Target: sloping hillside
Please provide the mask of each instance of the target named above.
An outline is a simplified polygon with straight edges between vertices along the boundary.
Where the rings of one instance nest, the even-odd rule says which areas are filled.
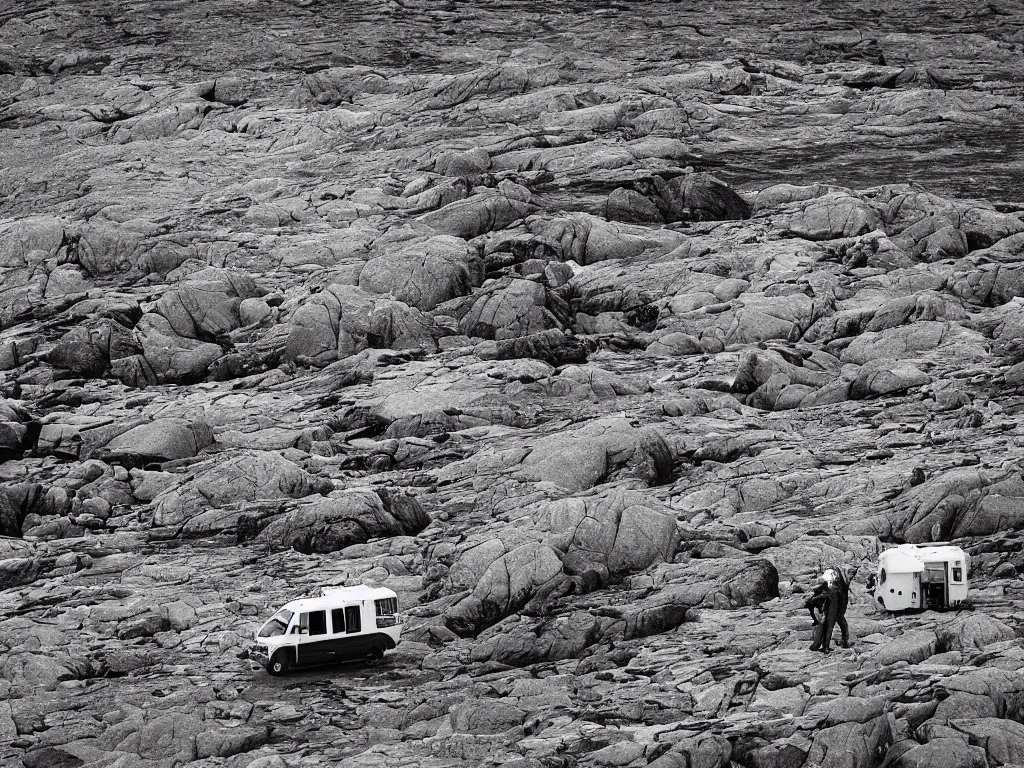
[[[294,768],[318,766],[763,768],[1024,765],[1024,146],[1024,12],[1013,2],[855,0],[583,3],[276,0],[7,0],[0,24],[0,764],[18,766]],[[403,642],[383,659],[269,677],[247,657],[254,630],[283,602],[330,585],[362,583],[394,588],[406,617]],[[886,545],[952,540],[971,554],[971,610],[896,615],[877,610],[864,584]],[[822,568],[843,565],[856,574],[848,614],[854,647],[813,653],[805,598]]]

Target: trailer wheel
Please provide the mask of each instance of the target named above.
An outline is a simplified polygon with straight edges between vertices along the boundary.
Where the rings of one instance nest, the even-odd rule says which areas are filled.
[[[282,676],[288,673],[291,665],[290,652],[283,650],[279,650],[273,656],[266,670],[273,676]]]

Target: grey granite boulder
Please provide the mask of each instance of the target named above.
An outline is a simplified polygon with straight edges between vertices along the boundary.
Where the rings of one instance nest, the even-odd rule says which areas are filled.
[[[633,477],[648,485],[654,485],[666,478],[671,469],[672,458],[670,450],[661,435],[655,429],[636,429],[625,418],[608,418],[589,422],[579,429],[551,436],[537,442],[522,463],[521,474],[527,478],[551,482],[569,491],[583,491],[611,478]]]
[[[553,501],[547,506],[538,522],[539,528],[550,532],[547,541],[561,552],[565,570],[572,575],[592,571],[600,574],[601,581],[616,580],[627,574],[643,570],[655,562],[671,562],[679,543],[675,516],[658,502],[637,491],[615,489],[608,492]]]
[[[526,200],[519,199],[495,192],[488,192],[450,203],[434,211],[422,215],[418,220],[442,234],[464,239],[469,239],[488,232],[503,229],[519,219],[524,218],[535,211],[536,207]]]
[[[289,323],[290,328],[284,355],[287,360],[308,362],[313,365],[322,366],[355,353],[366,347],[374,301],[367,293],[355,287],[347,285],[331,285],[321,292],[314,295],[296,310]]]
[[[446,301],[464,295],[482,282],[482,264],[462,239],[449,236],[437,236],[383,253],[370,259],[359,273],[359,286],[368,292],[385,294],[426,312]]]
[[[418,503],[412,498],[403,499],[378,493],[368,488],[355,488],[338,492],[308,504],[303,504],[273,520],[260,532],[257,541],[274,549],[291,548],[301,552],[330,553],[375,538],[408,535],[414,535],[425,527],[429,519]]]
[[[180,526],[210,508],[216,509],[231,505],[235,507],[250,501],[296,498],[329,492],[333,487],[329,480],[312,475],[273,451],[239,451],[223,454],[194,466],[188,477],[182,477],[182,482],[159,494],[153,501],[153,525],[158,526]]]
[[[203,414],[197,414],[196,418],[164,418],[134,427],[120,434],[104,446],[100,452],[107,461],[129,459],[160,462],[193,457],[214,442],[213,433]]]

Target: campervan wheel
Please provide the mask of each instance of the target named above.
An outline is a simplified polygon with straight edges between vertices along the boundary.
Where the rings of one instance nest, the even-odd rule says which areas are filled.
[[[374,660],[383,660],[385,653],[385,649],[383,644],[377,643],[370,648],[370,657]]]
[[[291,664],[290,653],[284,650],[280,650],[274,654],[266,670],[272,675],[277,676],[281,676],[285,675],[289,672]]]

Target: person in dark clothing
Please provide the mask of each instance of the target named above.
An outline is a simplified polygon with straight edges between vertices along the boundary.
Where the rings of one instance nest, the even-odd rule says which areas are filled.
[[[812,624],[816,625],[821,622],[821,617],[824,615],[827,598],[826,591],[828,585],[821,583],[813,591],[811,597],[806,600],[804,605],[808,610],[812,620]]]
[[[850,585],[849,580],[845,573],[842,569],[838,569],[835,581],[833,585],[836,591],[836,598],[837,602],[835,623],[839,626],[841,633],[840,645],[844,648],[850,648],[849,628],[845,616],[849,601]]]
[[[849,630],[845,615],[849,600],[849,580],[842,571],[828,569],[822,575],[820,582],[805,605],[810,612],[815,626],[820,622],[815,611],[821,611],[820,633],[816,630],[811,650],[820,650],[824,653],[829,653],[834,628],[838,623],[841,633],[840,645],[845,648],[849,648]]]
[[[820,650],[826,654],[830,652],[831,637],[838,617],[839,601],[839,591],[835,583],[824,582],[821,591],[816,590],[816,594],[807,602],[821,607],[822,615],[820,633],[816,635],[810,650]]]
[[[829,584],[824,574],[818,584],[813,591],[811,597],[804,603],[809,612],[814,626],[813,642],[810,650],[820,650],[825,636],[824,631],[824,622],[829,610]],[[824,652],[828,653],[827,646]]]

